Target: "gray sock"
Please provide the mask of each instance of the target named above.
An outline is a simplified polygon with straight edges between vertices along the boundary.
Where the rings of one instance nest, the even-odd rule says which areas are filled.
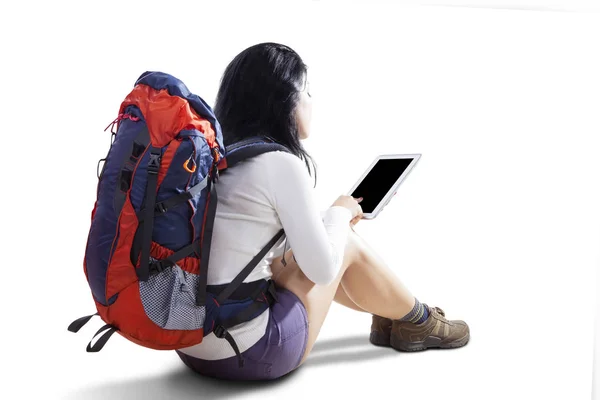
[[[419,324],[427,320],[429,314],[427,308],[415,298],[415,304],[412,310],[398,321],[408,322],[416,324]]]

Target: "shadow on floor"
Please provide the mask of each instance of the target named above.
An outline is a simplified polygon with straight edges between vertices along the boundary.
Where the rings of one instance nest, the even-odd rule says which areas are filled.
[[[375,347],[368,342],[368,337],[361,335],[335,339],[322,340],[316,343],[311,354],[302,367],[284,377],[277,380],[266,382],[225,382],[196,374],[183,365],[159,377],[141,378],[119,383],[107,383],[83,389],[71,394],[67,399],[72,400],[80,399],[93,400],[107,399],[116,400],[129,400],[139,398],[146,400],[176,399],[181,400],[192,399],[196,400],[211,399],[230,399],[249,392],[264,394],[275,388],[297,379],[308,369],[317,367],[330,366],[340,363],[359,363],[378,358],[396,356],[397,352],[388,348]]]

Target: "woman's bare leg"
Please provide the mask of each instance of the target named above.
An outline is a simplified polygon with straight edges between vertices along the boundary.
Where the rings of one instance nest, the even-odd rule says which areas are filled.
[[[346,307],[359,312],[366,312],[366,311],[351,300],[345,291],[342,285],[339,285],[336,292],[334,299],[335,302]]]
[[[332,283],[326,286],[315,284],[307,278],[290,256],[286,255],[287,266],[283,267],[278,259],[272,263],[273,278],[277,284],[289,290],[299,297],[307,310],[309,322],[309,330],[307,347],[302,361],[303,363],[313,347],[332,302],[338,292],[340,284],[350,300],[365,311],[387,318],[397,319],[401,318],[410,312],[414,306],[415,300],[413,296],[393,273],[366,243],[352,230],[349,235],[342,265],[339,273]]]
[[[333,301],[343,306],[356,311],[361,312],[367,312],[351,300],[341,284],[338,286]],[[280,272],[283,267],[284,266],[280,263],[281,257],[272,262],[275,264],[272,266],[272,270]],[[286,259],[293,259],[293,252],[289,250],[286,254]]]

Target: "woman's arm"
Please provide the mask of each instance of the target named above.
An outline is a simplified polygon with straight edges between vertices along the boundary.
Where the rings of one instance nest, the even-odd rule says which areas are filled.
[[[311,179],[303,162],[296,156],[282,152],[268,153],[272,161],[272,167],[267,171],[272,201],[284,230],[298,265],[309,279],[318,284],[328,284],[336,277],[343,260],[344,252],[353,213],[345,207],[333,206],[321,214],[315,200]]]

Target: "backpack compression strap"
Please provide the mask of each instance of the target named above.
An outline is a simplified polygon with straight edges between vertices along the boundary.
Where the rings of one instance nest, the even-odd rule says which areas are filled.
[[[146,192],[146,206],[144,216],[142,232],[142,239],[140,265],[137,271],[138,278],[142,281],[148,281],[150,273],[150,252],[154,221],[154,211],[156,200],[157,190],[158,174],[161,162],[161,149],[153,146],[149,148],[150,158],[148,163],[147,170],[148,174]]]
[[[207,208],[205,212],[205,220],[202,231],[200,242],[200,269],[199,284],[197,288],[196,299],[196,304],[199,306],[205,305],[206,301],[206,291],[210,250],[212,241],[214,222],[215,221],[218,198],[215,184],[217,183],[219,173],[216,162],[213,167],[208,182],[208,191]]]
[[[173,196],[167,199],[160,202],[155,203],[154,212],[154,216],[165,213],[170,209],[178,205],[186,202],[192,199],[198,195],[208,184],[209,175],[207,175],[202,181],[197,184],[186,191],[179,194]],[[137,213],[138,221],[141,222],[145,219],[146,212],[144,208]]]

